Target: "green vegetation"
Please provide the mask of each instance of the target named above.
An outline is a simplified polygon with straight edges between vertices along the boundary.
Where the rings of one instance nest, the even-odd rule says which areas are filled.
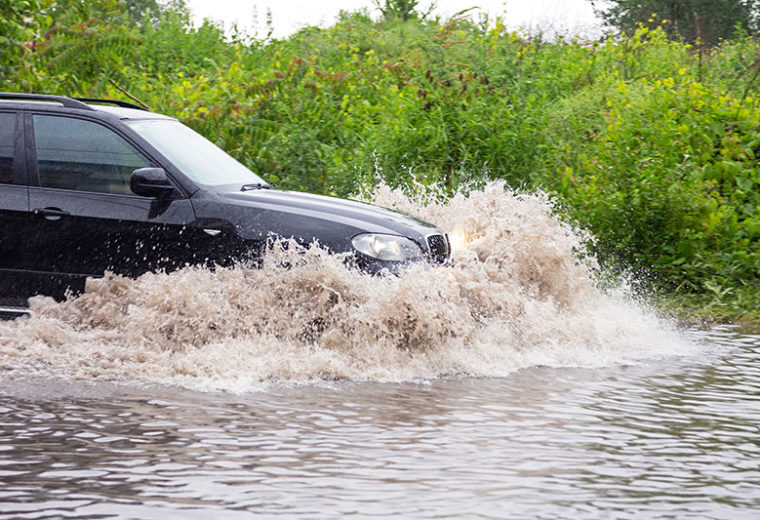
[[[227,36],[210,22],[194,29],[181,2],[160,8],[149,2],[35,0],[38,8],[24,16],[4,18],[11,27],[0,57],[1,89],[128,99],[182,119],[280,187],[347,196],[381,177],[392,186],[434,182],[449,191],[499,178],[520,189],[542,189],[556,196],[567,216],[596,235],[592,247],[605,265],[632,273],[666,297],[666,303],[700,310],[714,317],[757,320],[760,291],[760,45],[749,36],[738,37],[709,51],[695,52],[687,43],[670,39],[662,28],[641,27],[631,35],[608,39],[603,43],[566,40],[551,42],[507,31],[500,19],[470,21],[391,16],[376,22],[366,12],[346,13],[329,29],[306,28],[286,40],[261,40],[240,35]],[[32,0],[0,0],[15,5],[32,5]]]
[[[597,15],[601,16],[610,27],[632,34],[642,24],[652,29],[661,25],[663,20],[668,20],[662,27],[670,38],[679,38],[688,43],[713,46],[722,40],[734,38],[737,27],[741,27],[750,34],[757,35],[760,21],[760,0],[588,0],[594,5]]]

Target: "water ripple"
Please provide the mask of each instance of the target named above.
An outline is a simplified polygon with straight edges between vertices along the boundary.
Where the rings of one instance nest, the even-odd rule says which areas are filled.
[[[249,395],[204,394],[159,387],[143,389],[41,381],[9,381],[0,386],[0,518],[249,518],[252,512],[260,517],[335,518],[339,516],[429,518],[649,518],[750,519],[760,507],[760,336],[729,327],[689,332],[704,347],[693,356],[601,369],[532,368],[502,379],[450,379],[427,384],[336,384],[331,387],[282,388]]]

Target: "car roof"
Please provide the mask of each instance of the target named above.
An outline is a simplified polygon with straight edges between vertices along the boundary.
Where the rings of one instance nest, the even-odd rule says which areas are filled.
[[[122,120],[133,120],[156,119],[175,120],[172,117],[161,114],[139,109],[128,108],[116,106],[93,104],[95,103],[87,103],[87,105],[96,110],[108,113],[117,117]]]
[[[38,94],[0,92],[0,105],[7,103],[18,108],[26,106],[44,106],[54,108],[58,111],[80,110],[106,113],[121,120],[141,120],[150,119],[173,120],[174,118],[161,114],[148,111],[139,106],[124,101],[86,98],[73,98],[69,97]]]

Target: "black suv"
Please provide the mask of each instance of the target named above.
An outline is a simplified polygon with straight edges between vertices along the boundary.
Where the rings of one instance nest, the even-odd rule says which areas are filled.
[[[62,299],[68,289],[75,293],[83,290],[85,277],[101,275],[107,270],[132,277],[151,270],[170,270],[189,264],[228,265],[235,261],[258,256],[272,237],[293,238],[304,245],[316,241],[331,251],[348,255],[358,267],[372,273],[411,261],[446,262],[449,255],[448,239],[434,227],[401,214],[358,202],[276,189],[200,135],[174,119],[124,102],[0,92],[0,306],[23,306],[30,295],[43,294]]]

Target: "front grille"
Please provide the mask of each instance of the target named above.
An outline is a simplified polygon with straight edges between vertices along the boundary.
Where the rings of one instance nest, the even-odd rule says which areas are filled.
[[[433,263],[443,264],[449,259],[449,244],[447,236],[439,234],[428,235],[427,240],[428,246],[430,250],[430,257]]]

